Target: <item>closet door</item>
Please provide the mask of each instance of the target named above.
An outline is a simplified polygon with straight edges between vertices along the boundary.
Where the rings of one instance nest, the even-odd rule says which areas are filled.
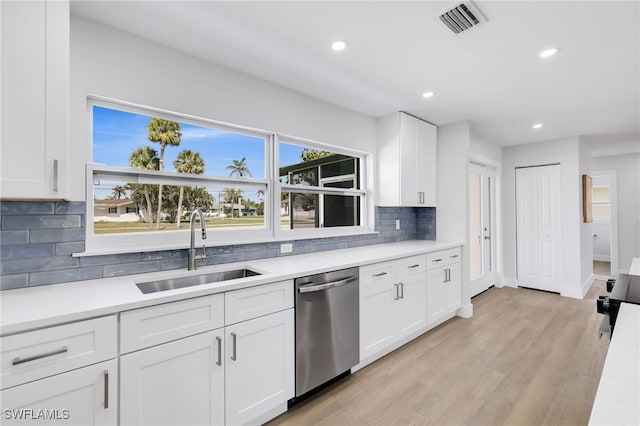
[[[562,262],[560,224],[561,219],[560,202],[560,165],[520,168],[516,169],[516,209],[517,231],[517,263],[518,285],[547,291],[560,292],[560,269]]]

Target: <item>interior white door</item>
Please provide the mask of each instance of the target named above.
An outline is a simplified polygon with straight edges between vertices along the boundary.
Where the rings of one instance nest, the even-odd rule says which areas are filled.
[[[494,213],[495,203],[495,169],[471,163],[469,178],[469,197],[470,213],[469,217],[470,247],[470,284],[472,297],[486,290],[496,282],[495,253],[494,241],[495,217]]]
[[[562,260],[561,243],[560,165],[520,168],[516,169],[516,187],[517,273],[518,285],[548,291],[559,292]]]

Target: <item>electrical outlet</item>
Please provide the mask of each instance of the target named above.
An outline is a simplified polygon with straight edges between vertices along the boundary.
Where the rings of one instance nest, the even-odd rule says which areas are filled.
[[[293,250],[293,244],[291,243],[280,244],[280,251],[282,254],[291,253]]]
[[[398,219],[396,219],[395,224],[395,228],[396,230],[400,230],[400,220]]]

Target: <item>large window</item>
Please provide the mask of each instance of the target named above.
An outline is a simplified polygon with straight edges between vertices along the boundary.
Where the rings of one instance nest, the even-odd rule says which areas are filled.
[[[125,248],[171,248],[187,245],[188,239],[185,235],[190,225],[191,214],[197,209],[203,210],[210,236],[207,241],[211,245],[270,240],[276,238],[302,238],[308,235],[331,235],[366,231],[364,168],[363,155],[291,138],[278,141],[278,135],[186,116],[96,100],[91,100],[93,162],[87,168],[87,251],[108,251]]]

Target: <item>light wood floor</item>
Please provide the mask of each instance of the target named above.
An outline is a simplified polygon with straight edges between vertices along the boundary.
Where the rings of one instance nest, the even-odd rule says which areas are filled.
[[[610,262],[598,261],[593,261],[593,273],[597,275],[610,276],[611,267],[610,266]]]
[[[587,424],[609,343],[608,339],[598,340],[597,333],[602,317],[596,311],[594,298],[605,293],[602,282],[596,281],[584,301],[533,290],[507,288],[490,290],[473,299],[474,315],[471,319],[455,318],[330,387],[313,398],[298,405],[272,421],[269,425],[415,425],[422,424],[445,425],[583,425]]]

